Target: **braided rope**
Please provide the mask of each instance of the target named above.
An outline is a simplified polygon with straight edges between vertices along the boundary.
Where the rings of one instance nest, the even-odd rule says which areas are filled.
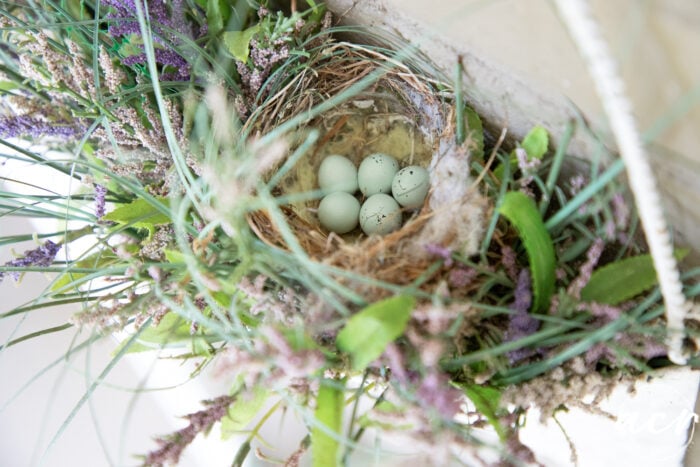
[[[664,216],[656,181],[635,125],[630,102],[625,95],[624,84],[617,71],[614,61],[586,0],[554,0],[561,18],[586,62],[609,121],[621,156],[625,164],[631,188],[652,256],[665,306],[668,354],[671,361],[677,364],[685,364],[687,359],[682,350],[684,334],[684,319],[691,308],[683,293],[679,272],[673,253],[671,238]]]

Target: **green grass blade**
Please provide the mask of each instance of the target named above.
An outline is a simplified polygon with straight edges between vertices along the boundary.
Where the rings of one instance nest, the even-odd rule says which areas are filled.
[[[545,222],[545,227],[550,231],[557,229],[567,218],[573,214],[591,198],[595,195],[600,192],[601,188],[606,185],[623,172],[625,167],[622,159],[618,159],[604,172],[597,179],[593,181],[576,196],[571,200],[554,215]]]
[[[548,174],[545,185],[546,189],[542,197],[540,208],[540,213],[544,216],[554,194],[554,189],[559,175],[561,171],[562,164],[565,159],[567,149],[575,128],[573,122],[569,122],[566,127],[561,137],[558,145],[550,168]]]
[[[138,338],[143,331],[149,327],[151,318],[149,318],[136,333],[134,333],[122,348],[105,367],[98,377],[92,382],[87,390],[73,408],[52,438],[42,455],[40,463],[45,460],[53,447],[63,434],[79,411],[92,395],[97,388],[106,377],[114,368],[116,365],[127,352],[129,348]]]
[[[69,328],[73,327],[73,324],[69,323],[65,323],[65,324],[53,327],[40,330],[20,337],[12,340],[3,345],[0,345],[0,351],[1,351],[12,346],[31,339],[40,336],[62,331]]]
[[[85,341],[71,348],[58,358],[50,363],[39,371],[19,388],[5,403],[0,406],[0,414],[8,407],[34,383],[51,370],[62,362],[64,362],[74,354],[86,348],[100,338],[98,335],[94,335]]]
[[[480,255],[483,261],[485,261],[488,249],[496,229],[499,217],[498,212],[504,200],[512,174],[511,173],[511,166],[509,160],[506,158],[502,165],[503,169],[501,181],[501,184],[496,203],[496,207],[495,214],[491,216],[491,219],[485,235],[481,245]]]
[[[556,261],[555,253],[551,237],[547,231],[537,208],[533,200],[521,192],[510,192],[505,195],[503,203],[499,209],[500,214],[507,218],[519,233],[528,256],[530,263],[534,299],[533,304],[533,311],[545,311],[549,304],[551,296],[554,293]]]
[[[455,83],[454,90],[456,113],[456,141],[458,145],[462,145],[465,140],[465,129],[464,113],[465,109],[463,99],[463,91],[462,87],[463,85],[462,81],[463,67],[461,57],[458,57],[455,72]]]

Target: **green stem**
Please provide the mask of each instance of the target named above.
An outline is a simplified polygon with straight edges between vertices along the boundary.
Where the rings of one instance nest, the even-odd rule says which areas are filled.
[[[585,188],[575,197],[554,215],[545,222],[545,226],[550,232],[554,230],[571,215],[577,211],[582,206],[592,197],[600,191],[601,187],[606,185],[621,173],[625,167],[623,159],[618,159],[599,177]]]
[[[250,435],[248,437],[238,450],[231,465],[233,467],[242,467],[246,457],[250,451],[250,443],[257,435],[259,431],[265,423],[278,408],[282,401],[278,400],[265,414],[257,424],[253,428]]]
[[[45,329],[28,334],[13,340],[4,345],[0,345],[0,351],[27,340],[44,335],[53,333],[57,332],[73,327],[73,324],[69,323]]]
[[[573,122],[569,122],[566,127],[557,147],[548,175],[545,185],[546,189],[540,205],[540,213],[543,217],[550,203],[553,193],[554,187],[559,176],[569,143],[573,134],[574,128]]]
[[[464,107],[462,83],[463,65],[461,56],[459,56],[457,62],[455,73],[455,87],[454,91],[455,101],[456,123],[456,141],[458,145],[463,145],[465,138]]]

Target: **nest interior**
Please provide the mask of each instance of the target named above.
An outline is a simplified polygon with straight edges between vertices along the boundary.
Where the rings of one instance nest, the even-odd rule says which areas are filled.
[[[282,206],[288,225],[307,254],[314,260],[376,280],[399,285],[410,284],[420,280],[423,288],[434,286],[438,281],[425,277],[426,271],[435,260],[426,247],[433,245],[469,254],[476,251],[486,217],[487,204],[469,177],[469,143],[456,146],[453,110],[448,92],[438,92],[433,79],[388,56],[352,43],[339,42],[333,44],[319,54],[319,59],[259,108],[260,133],[266,133],[299,113],[337,95],[380,67],[385,71],[380,78],[362,92],[308,123],[306,130],[316,129],[321,133],[316,144],[283,175],[274,190],[275,195],[307,193],[317,189],[317,169],[324,157],[331,154],[341,154],[351,159],[357,165],[369,154],[380,152],[394,157],[403,165],[420,165],[430,170],[431,188],[428,198],[421,209],[404,213],[404,227],[386,236],[366,236],[359,229],[342,236],[325,231],[319,224],[316,214],[319,198]],[[288,247],[268,212],[258,211],[249,216],[249,223],[254,232],[266,243],[282,248]],[[369,299],[375,299],[387,292],[366,284],[356,284]],[[290,155],[300,143],[292,141]],[[267,176],[275,174],[273,169]]]

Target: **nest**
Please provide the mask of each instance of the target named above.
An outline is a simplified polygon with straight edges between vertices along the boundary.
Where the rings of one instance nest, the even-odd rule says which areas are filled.
[[[311,192],[317,188],[317,169],[324,157],[330,154],[343,154],[358,165],[366,155],[379,152],[394,156],[403,165],[419,165],[429,169],[432,188],[421,210],[405,212],[402,228],[386,236],[366,236],[359,229],[343,236],[325,231],[319,224],[316,214],[318,198],[281,207],[289,228],[295,235],[298,242],[312,260],[377,281],[399,285],[421,283],[422,288],[434,288],[438,282],[434,274],[426,276],[426,272],[435,261],[434,250],[453,251],[469,256],[477,252],[487,216],[487,202],[470,179],[469,143],[457,146],[455,142],[454,106],[448,93],[437,93],[434,80],[384,54],[355,44],[340,42],[328,45],[311,58],[308,67],[256,110],[255,131],[265,134],[289,119],[337,95],[380,67],[385,73],[367,89],[310,122],[304,130],[317,129],[321,134],[315,145],[282,177],[273,189],[276,196]],[[261,240],[272,246],[288,249],[279,229],[267,211],[257,211],[248,216],[249,226]],[[365,280],[352,286],[370,300],[380,298],[387,291]],[[301,142],[292,141],[289,155]],[[284,161],[265,176],[271,178]]]

